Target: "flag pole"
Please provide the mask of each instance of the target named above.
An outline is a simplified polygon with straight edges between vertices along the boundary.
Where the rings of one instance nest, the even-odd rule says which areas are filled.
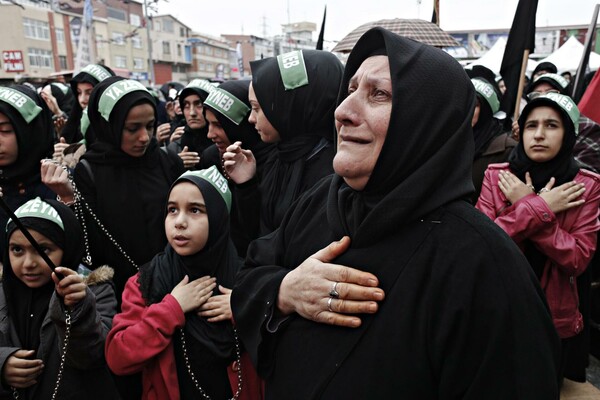
[[[586,40],[582,57],[575,76],[575,80],[572,91],[571,96],[576,103],[580,100],[583,94],[583,83],[584,81],[586,68],[588,63],[591,49],[591,45],[594,35],[596,25],[600,8],[600,4],[596,4],[591,22],[586,35]]]
[[[517,120],[520,114],[520,104],[522,96],[524,89],[526,70],[527,65],[529,57],[530,51],[529,49],[525,49],[523,55],[523,60],[522,60],[520,76],[518,89],[513,117],[513,121]]]

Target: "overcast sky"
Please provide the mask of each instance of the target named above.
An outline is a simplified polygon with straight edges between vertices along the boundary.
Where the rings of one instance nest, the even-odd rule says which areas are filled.
[[[196,31],[217,36],[221,34],[250,34],[258,36],[269,36],[281,33],[281,25],[290,22],[310,21],[317,23],[317,32],[313,35],[316,41],[323,16],[324,8],[327,4],[327,18],[325,30],[325,40],[330,42],[331,47],[353,29],[364,23],[380,19],[399,18],[417,18],[431,20],[433,0],[239,0],[158,0],[158,14],[171,14]],[[440,0],[440,15],[441,27],[445,30],[453,30],[491,28],[510,28],[518,0]],[[539,0],[537,19],[537,26],[589,24],[596,4],[600,0]]]

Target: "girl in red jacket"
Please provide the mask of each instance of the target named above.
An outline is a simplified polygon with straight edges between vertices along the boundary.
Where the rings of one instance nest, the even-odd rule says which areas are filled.
[[[231,384],[228,375],[228,366],[240,358],[240,346],[232,324],[228,291],[241,264],[229,237],[229,211],[232,197],[226,181],[214,166],[209,169],[185,173],[175,181],[170,191],[166,210],[165,229],[169,245],[149,263],[141,267],[139,273],[129,279],[123,293],[122,312],[115,317],[106,344],[106,359],[111,370],[119,375],[143,372],[143,399],[188,399],[202,397],[221,400],[231,398],[241,387],[241,371],[231,373]]]
[[[546,296],[556,329],[563,342],[563,363],[570,342],[583,328],[583,319],[580,312],[576,278],[585,271],[596,249],[597,232],[600,228],[598,219],[600,198],[600,176],[579,167],[571,154],[578,132],[579,111],[570,97],[555,93],[548,93],[532,99],[524,109],[518,121],[522,137],[506,164],[491,164],[486,172],[481,193],[476,207],[501,226],[521,248],[539,279]]]

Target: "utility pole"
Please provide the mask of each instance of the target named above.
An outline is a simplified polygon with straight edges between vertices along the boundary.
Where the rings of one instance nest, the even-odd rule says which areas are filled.
[[[149,77],[150,85],[155,85],[154,66],[152,54],[152,42],[150,30],[151,29],[151,25],[148,10],[148,0],[144,0],[144,12],[145,24],[147,32],[148,59]]]

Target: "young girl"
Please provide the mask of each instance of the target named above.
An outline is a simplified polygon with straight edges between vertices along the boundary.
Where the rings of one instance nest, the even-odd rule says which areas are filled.
[[[140,268],[140,272],[128,280],[123,294],[122,312],[116,316],[106,344],[106,356],[109,367],[116,375],[142,372],[143,399],[186,399],[197,398],[202,394],[218,400],[231,398],[241,385],[236,372],[231,371],[231,385],[228,376],[228,365],[239,359],[240,349],[233,328],[229,303],[229,293],[240,263],[229,236],[229,215],[231,196],[226,180],[213,165],[210,169],[184,173],[173,185],[169,193],[165,226],[168,242],[165,251]]]
[[[557,93],[547,93],[531,100],[524,109],[518,121],[521,134],[521,140],[507,163],[490,165],[486,172],[481,193],[476,207],[502,227],[523,251],[539,279],[546,296],[556,329],[563,342],[563,368],[571,341],[583,330],[583,319],[579,307],[576,278],[585,271],[596,249],[597,232],[600,228],[598,219],[600,199],[600,176],[579,167],[572,153],[578,130],[579,111],[571,98]]]
[[[27,202],[15,212],[25,227],[57,267],[54,274],[13,221],[9,221],[6,229],[8,245],[4,255],[3,279],[0,288],[0,362],[2,374],[0,398],[13,397],[23,399],[51,399],[56,390],[61,364],[63,369],[55,398],[66,399],[115,399],[116,392],[104,360],[104,341],[116,309],[116,300],[111,281],[112,271],[109,267],[102,267],[84,277],[76,273],[84,254],[83,234],[75,216],[68,207],[56,201],[37,198]],[[65,354],[63,348],[67,329],[70,330]],[[66,309],[70,316],[70,327],[66,322]],[[79,271],[90,272],[82,266]],[[59,281],[56,273],[64,277]]]

